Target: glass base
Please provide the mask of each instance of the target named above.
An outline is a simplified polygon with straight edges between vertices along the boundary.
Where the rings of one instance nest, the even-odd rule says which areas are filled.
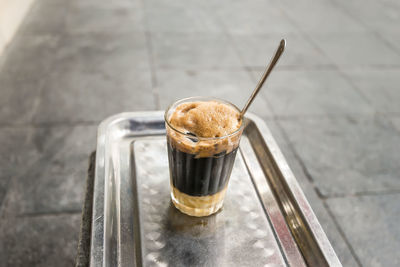
[[[172,186],[171,198],[174,205],[177,209],[186,214],[192,216],[199,217],[208,216],[215,213],[222,208],[225,194],[227,188],[225,188],[221,191],[213,195],[205,196],[191,196],[181,192],[174,187]]]

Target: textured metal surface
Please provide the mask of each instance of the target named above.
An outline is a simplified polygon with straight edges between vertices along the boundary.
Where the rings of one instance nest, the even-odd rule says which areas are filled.
[[[290,170],[265,124],[253,114],[247,115],[247,123],[232,175],[223,210],[212,216],[201,218],[190,217],[180,213],[170,204],[169,191],[169,178],[163,117],[161,112],[145,112],[141,113],[123,113],[107,119],[99,126],[96,165],[91,252],[91,266],[288,266],[341,266],[331,246]]]
[[[223,210],[216,215],[203,218],[190,217],[181,213],[170,204],[169,197],[169,180],[168,163],[166,155],[166,142],[162,140],[142,141],[135,142],[134,154],[138,156],[135,160],[140,201],[140,225],[142,225],[142,251],[145,265],[170,266],[230,266],[259,265],[286,266],[281,254],[277,243],[273,236],[273,232],[264,213],[242,159],[239,154],[232,173],[229,190]],[[159,163],[154,167],[154,161]]]

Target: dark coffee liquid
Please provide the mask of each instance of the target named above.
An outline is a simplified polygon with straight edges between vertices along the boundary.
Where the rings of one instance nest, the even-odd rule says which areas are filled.
[[[193,196],[201,196],[212,195],[219,192],[225,188],[231,173],[237,151],[237,148],[228,153],[220,153],[211,157],[195,158],[195,155],[183,152],[171,146],[168,141],[168,148],[170,172],[171,179],[173,186],[181,192]]]

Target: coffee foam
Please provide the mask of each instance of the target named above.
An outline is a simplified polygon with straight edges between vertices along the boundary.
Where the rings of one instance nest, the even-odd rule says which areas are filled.
[[[177,106],[168,120],[172,127],[183,133],[189,133],[193,135],[182,134],[167,126],[167,137],[170,144],[181,151],[192,154],[196,154],[197,157],[207,157],[214,156],[222,152],[229,153],[239,145],[241,131],[231,134],[239,129],[241,125],[240,114],[236,109],[226,104],[215,101],[199,101],[183,103]],[[201,138],[216,138],[214,139],[203,139]]]
[[[169,119],[170,124],[176,129],[185,133],[189,132],[199,137],[207,138],[220,137],[228,135],[232,133],[239,128],[241,123],[239,112],[232,107],[216,101],[200,101],[196,102],[191,102],[183,103],[176,107],[173,113]]]

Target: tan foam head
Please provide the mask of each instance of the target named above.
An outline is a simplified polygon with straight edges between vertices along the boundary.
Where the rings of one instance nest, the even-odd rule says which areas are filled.
[[[225,151],[228,153],[239,145],[241,131],[236,134],[230,135],[241,127],[240,113],[233,107],[221,102],[215,101],[197,101],[195,102],[188,102],[178,105],[168,119],[169,124],[177,130],[183,133],[189,133],[200,138],[193,138],[189,135],[179,133],[167,126],[167,134],[169,142],[173,147],[177,147],[178,149],[187,153],[195,154],[199,157],[208,157]],[[208,138],[208,140],[201,139]],[[228,136],[225,138],[221,137]]]
[[[208,138],[225,136],[232,133],[238,129],[241,123],[239,112],[232,107],[226,104],[215,101],[198,101],[196,102],[189,102],[180,104],[174,111],[169,120],[170,124],[176,129],[185,133],[189,132],[199,137]]]

